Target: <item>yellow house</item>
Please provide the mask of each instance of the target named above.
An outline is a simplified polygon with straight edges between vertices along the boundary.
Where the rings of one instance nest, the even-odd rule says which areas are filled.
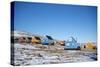
[[[95,47],[93,43],[89,42],[84,46],[84,48],[89,49],[94,49],[94,47]]]
[[[34,44],[40,44],[41,41],[39,37],[34,36],[34,38],[33,36],[31,42]]]

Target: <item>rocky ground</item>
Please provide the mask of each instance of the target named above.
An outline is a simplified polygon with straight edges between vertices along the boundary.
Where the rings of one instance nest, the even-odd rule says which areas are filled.
[[[94,50],[89,51],[85,50],[64,50],[62,46],[50,46],[44,45],[44,46],[40,44],[38,45],[24,44],[14,44],[14,65],[25,65],[40,64],[49,64],[62,63],[77,62],[93,61],[97,60],[97,52]]]

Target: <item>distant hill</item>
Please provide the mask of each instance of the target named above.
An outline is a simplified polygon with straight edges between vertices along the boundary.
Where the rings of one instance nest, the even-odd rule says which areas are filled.
[[[36,36],[43,37],[37,34],[30,33],[25,31],[14,30],[13,32],[12,30],[11,36],[18,37],[23,37],[21,36],[25,37],[29,37]]]

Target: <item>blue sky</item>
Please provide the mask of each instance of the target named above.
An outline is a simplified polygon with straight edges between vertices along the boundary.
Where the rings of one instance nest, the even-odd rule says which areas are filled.
[[[72,36],[78,39],[78,42],[84,42],[91,41],[96,42],[97,30],[96,31],[97,27],[97,8],[94,6],[87,6],[71,5],[65,5],[59,4],[61,5],[55,4],[51,4],[35,3],[19,2],[15,2],[15,11],[14,15],[15,13],[14,20],[14,26],[16,30],[21,30],[29,32],[38,34],[43,35],[49,35],[56,39],[59,39],[66,40],[71,36]]]

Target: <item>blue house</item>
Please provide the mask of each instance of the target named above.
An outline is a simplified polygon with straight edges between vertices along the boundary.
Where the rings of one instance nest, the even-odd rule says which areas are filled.
[[[47,35],[45,37],[41,38],[41,44],[46,45],[54,45],[54,41],[52,37]]]
[[[79,43],[76,42],[78,41],[74,39],[76,38],[70,37],[70,39],[65,42],[65,48],[63,49],[72,49],[70,50],[76,49],[80,49],[80,47]]]
[[[48,38],[44,37],[42,38],[41,39],[41,44],[45,45],[49,45],[49,43]]]

